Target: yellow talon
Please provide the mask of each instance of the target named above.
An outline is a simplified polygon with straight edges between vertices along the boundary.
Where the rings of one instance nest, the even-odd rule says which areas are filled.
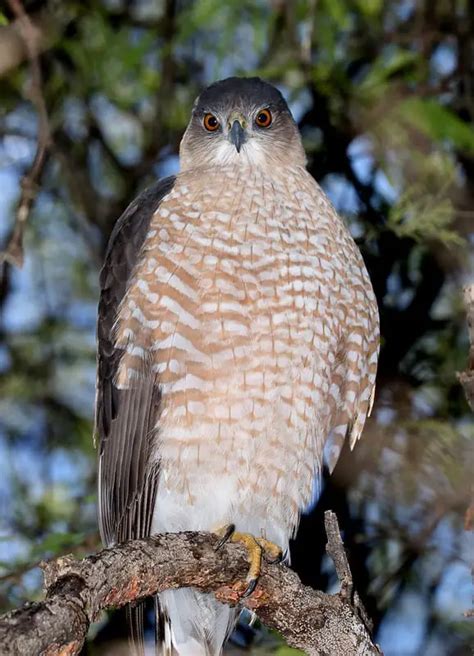
[[[264,552],[264,555],[268,563],[276,563],[280,562],[283,558],[283,552],[281,548],[276,544],[264,538],[256,538],[256,540],[262,548]]]
[[[242,597],[247,597],[254,591],[261,573],[261,568],[262,554],[265,554],[267,562],[279,562],[282,558],[282,551],[280,547],[264,538],[256,537],[249,533],[239,532],[235,531],[235,526],[231,524],[215,532],[222,538],[216,546],[216,550],[229,540],[235,543],[240,543],[244,545],[247,551],[247,559],[249,563],[249,570],[246,578],[247,586]]]
[[[247,550],[247,557],[249,564],[249,568],[246,579],[247,585],[242,597],[250,596],[255,589],[261,572],[261,564],[263,549],[254,536],[248,533],[234,532],[233,533],[230,538],[231,542],[243,544]]]

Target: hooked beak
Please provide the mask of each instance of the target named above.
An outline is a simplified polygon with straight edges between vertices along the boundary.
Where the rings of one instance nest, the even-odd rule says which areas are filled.
[[[238,153],[240,153],[241,147],[245,143],[247,139],[245,131],[245,120],[243,116],[234,114],[230,117],[229,122],[230,131],[229,132],[229,139],[231,143],[235,146]]]

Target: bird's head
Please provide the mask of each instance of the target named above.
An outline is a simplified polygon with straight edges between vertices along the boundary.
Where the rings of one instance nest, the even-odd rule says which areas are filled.
[[[213,84],[203,91],[195,102],[191,118],[181,142],[180,153],[181,169],[204,167],[235,165],[260,166],[264,167],[305,165],[306,159],[298,129],[286,102],[281,94],[275,87],[259,78],[245,78],[231,77]]]

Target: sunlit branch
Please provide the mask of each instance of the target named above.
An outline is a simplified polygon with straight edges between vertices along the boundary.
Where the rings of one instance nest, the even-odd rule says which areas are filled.
[[[334,514],[326,513],[326,525],[330,533],[328,551],[335,560],[337,571],[344,576],[341,594],[329,595],[303,585],[296,574],[286,566],[264,563],[261,577],[256,590],[249,598],[241,599],[248,567],[243,546],[228,542],[216,553],[217,537],[206,533],[165,534],[121,544],[78,561],[68,555],[43,565],[47,593],[44,601],[27,605],[0,618],[0,650],[3,656],[46,654],[52,656],[66,653],[72,656],[81,650],[90,624],[106,609],[119,607],[170,588],[191,587],[213,593],[219,601],[232,605],[239,604],[255,612],[265,625],[278,631],[289,645],[303,650],[310,655],[324,654],[336,656],[364,656],[382,654],[374,644],[358,607],[347,595],[348,588],[352,589],[352,579]]]

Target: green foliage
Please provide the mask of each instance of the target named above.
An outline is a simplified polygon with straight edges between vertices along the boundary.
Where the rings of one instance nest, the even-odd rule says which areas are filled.
[[[356,85],[354,92],[357,96],[358,100],[365,105],[373,103],[381,97],[389,89],[391,82],[397,79],[400,75],[411,76],[420,69],[420,57],[415,53],[407,50],[399,49],[391,49],[381,53],[375,60],[362,81]]]
[[[357,6],[363,15],[370,19],[378,18],[381,12],[383,5],[382,0],[357,0]]]
[[[63,40],[62,46],[73,62],[76,70],[75,81],[82,86],[77,89],[82,96],[100,92],[106,94],[112,102],[124,109],[134,108],[137,100],[157,91],[160,79],[158,71],[144,65],[144,59],[156,46],[156,41],[151,31],[141,31],[139,38],[133,39],[128,28],[114,30],[106,15],[101,12],[83,12],[77,22],[78,26],[79,38]]]
[[[403,101],[399,109],[402,116],[406,121],[424,133],[430,138],[442,143],[447,142],[459,150],[474,153],[474,128],[463,121],[452,111],[446,108],[437,100],[412,97]]]
[[[426,194],[426,189],[419,184],[410,187],[400,196],[396,203],[391,207],[388,219],[388,226],[398,235],[402,237],[410,237],[420,242],[426,242],[426,240],[440,240],[445,246],[456,247],[463,246],[465,242],[455,230],[450,228],[454,220],[455,212],[451,201],[441,193],[437,195],[430,196]]]
[[[64,533],[57,532],[47,535],[42,541],[35,545],[30,555],[39,559],[50,558],[66,553],[73,548],[80,546],[85,542],[86,536],[82,533]]]

